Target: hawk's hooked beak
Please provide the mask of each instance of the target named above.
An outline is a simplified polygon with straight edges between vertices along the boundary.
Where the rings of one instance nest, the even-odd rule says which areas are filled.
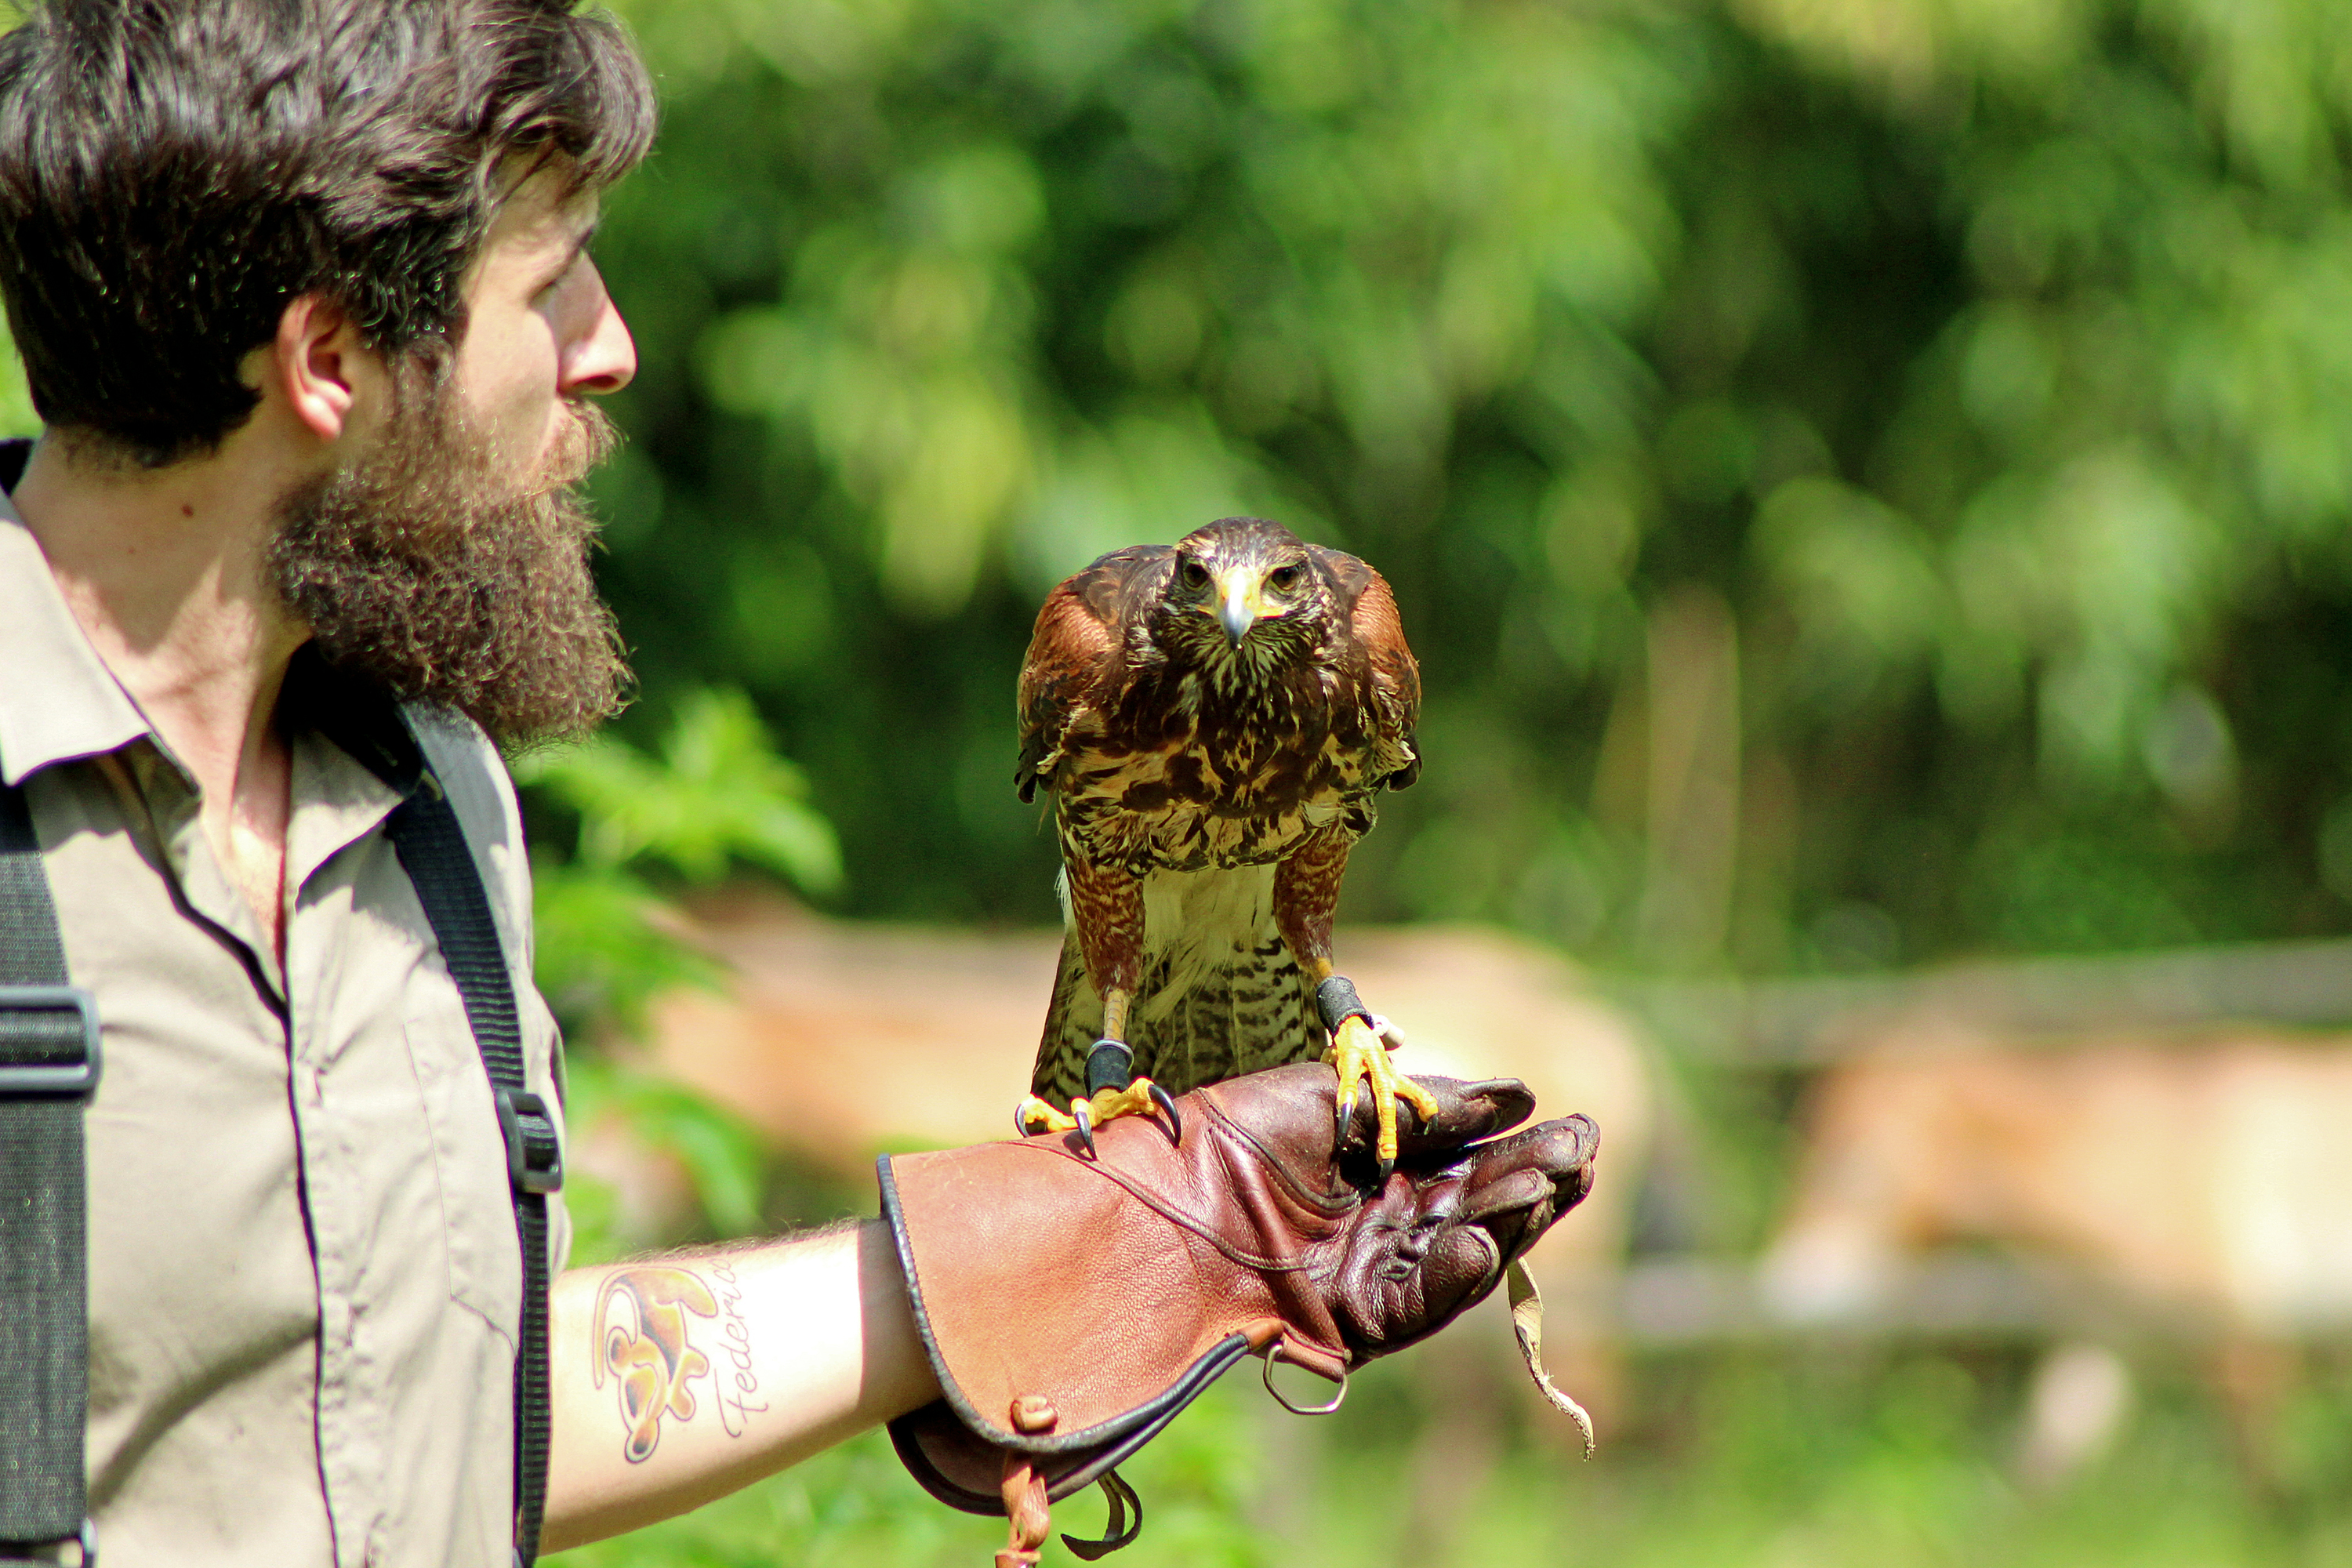
[[[1238,649],[1252,626],[1264,612],[1255,572],[1245,567],[1237,567],[1219,574],[1216,584],[1221,595],[1218,619],[1232,647]]]

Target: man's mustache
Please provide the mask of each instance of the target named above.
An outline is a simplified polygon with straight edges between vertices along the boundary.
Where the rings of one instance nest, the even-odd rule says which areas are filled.
[[[534,495],[576,487],[613,454],[620,436],[611,418],[601,406],[586,399],[566,397],[560,406],[559,423],[530,491]]]

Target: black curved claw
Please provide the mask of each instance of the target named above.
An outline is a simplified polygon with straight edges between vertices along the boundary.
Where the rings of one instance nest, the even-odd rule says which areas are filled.
[[[1148,1090],[1150,1096],[1168,1118],[1172,1141],[1181,1144],[1181,1119],[1173,1097],[1165,1088],[1156,1082],[1150,1082]]]
[[[1096,1146],[1089,1108],[1084,1100],[1073,1104],[1072,1114],[1077,1124],[1076,1131],[1090,1158],[1098,1158],[1098,1152]]]
[[[1349,1086],[1349,1091],[1335,1102],[1334,1139],[1336,1147],[1344,1146],[1349,1128],[1356,1101],[1353,1088]]]
[[[1016,1105],[1014,1121],[1017,1137],[1025,1138],[1033,1135],[1025,1119],[1025,1104]]]
[[[1396,1162],[1394,1158],[1383,1158],[1378,1161],[1378,1184],[1383,1187],[1395,1167]]]

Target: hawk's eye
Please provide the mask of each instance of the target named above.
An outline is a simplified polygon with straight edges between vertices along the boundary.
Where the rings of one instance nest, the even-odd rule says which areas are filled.
[[[1181,566],[1181,580],[1185,587],[1196,591],[1206,587],[1210,580],[1209,573],[1198,560],[1185,557]]]
[[[1276,569],[1268,574],[1267,583],[1278,592],[1287,593],[1295,589],[1299,584],[1303,574],[1300,567],[1295,564],[1289,564]]]

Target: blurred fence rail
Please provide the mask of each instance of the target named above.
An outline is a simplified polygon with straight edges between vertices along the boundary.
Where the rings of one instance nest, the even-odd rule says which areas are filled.
[[[1957,1029],[1993,1034],[2020,1044],[2070,1044],[2084,1032],[2118,1028],[2181,1028],[2233,1022],[2317,1026],[2352,1023],[2352,940],[2216,946],[2129,954],[1972,963],[1902,974],[1758,982],[1619,981],[1606,989],[1690,1055],[1717,1065],[1796,1069],[1834,1062],[1867,1047],[1883,1047],[1912,1033]]]
[[[1918,1258],[1887,1277],[1868,1301],[1832,1314],[1796,1314],[1776,1306],[1753,1259],[1685,1255],[1636,1258],[1607,1289],[1606,1298],[1578,1301],[1576,1321],[1605,1322],[1628,1346],[1657,1352],[1797,1340],[1901,1340],[1982,1343],[2042,1343],[2056,1336],[2093,1336],[2110,1341],[2204,1341],[2217,1331],[2213,1319],[2185,1308],[2124,1297],[2107,1284],[2065,1268],[1979,1253],[1958,1251]],[[2343,1321],[2332,1321],[2302,1325],[2308,1332],[2345,1328]]]

